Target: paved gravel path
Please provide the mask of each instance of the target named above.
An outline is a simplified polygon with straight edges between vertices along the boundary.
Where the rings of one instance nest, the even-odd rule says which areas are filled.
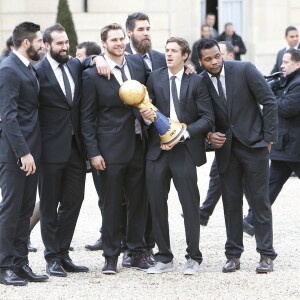
[[[115,276],[102,275],[101,271],[104,261],[100,251],[92,252],[85,250],[84,245],[95,241],[99,235],[98,231],[101,221],[100,215],[97,205],[97,198],[93,185],[90,173],[87,178],[86,193],[86,198],[83,205],[72,244],[76,250],[69,255],[75,263],[86,265],[90,268],[90,272],[81,274],[69,274],[67,278],[50,278],[47,283],[30,283],[25,287],[7,287],[0,284],[0,299],[10,300],[21,299],[104,299],[171,299],[248,299],[268,299],[273,300],[300,299],[300,224],[299,220],[300,208],[300,188],[299,179],[294,177],[289,179],[273,207],[274,223],[274,246],[279,255],[275,262],[274,273],[257,275],[255,270],[259,257],[255,250],[255,239],[246,235],[244,239],[245,251],[241,259],[241,270],[231,274],[225,274],[221,272],[225,259],[224,253],[225,233],[223,213],[221,201],[217,206],[214,214],[211,218],[207,227],[201,227],[200,247],[204,258],[199,275],[191,277],[182,276],[182,271],[185,261],[185,241],[183,220],[180,216],[181,210],[178,198],[173,186],[169,199],[169,219],[172,249],[175,256],[176,272],[159,275],[148,275],[141,271],[126,269],[122,268],[119,259],[119,273]],[[32,233],[32,243],[38,247],[38,253],[30,253],[30,265],[36,273],[45,273],[45,262],[43,256],[43,246],[40,235],[39,226]],[[209,178],[209,170],[214,154],[208,153],[208,164],[198,169],[198,180],[202,201],[205,196]],[[245,213],[248,208],[245,203]]]

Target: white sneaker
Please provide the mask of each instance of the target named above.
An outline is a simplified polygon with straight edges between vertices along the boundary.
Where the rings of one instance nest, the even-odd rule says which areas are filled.
[[[171,272],[174,271],[174,266],[173,261],[172,261],[168,263],[156,262],[155,262],[154,266],[147,269],[147,273],[150,274],[159,274],[167,272]]]
[[[199,273],[200,264],[196,261],[190,258],[189,258],[186,263],[185,266],[183,273],[185,275],[195,275]]]

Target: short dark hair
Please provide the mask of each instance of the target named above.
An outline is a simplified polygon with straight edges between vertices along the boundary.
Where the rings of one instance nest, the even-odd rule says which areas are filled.
[[[287,37],[288,33],[291,31],[298,31],[296,27],[294,26],[288,26],[285,31],[285,37]]]
[[[86,55],[88,56],[93,55],[97,55],[101,54],[101,48],[96,42],[90,41],[85,41],[87,42],[83,42],[79,44],[78,44],[76,48],[79,49],[85,48],[86,50]]]
[[[36,34],[39,30],[40,32],[40,25],[30,22],[23,22],[16,26],[13,31],[12,38],[13,44],[16,49],[20,48],[21,45],[24,40],[27,39],[28,39],[31,43],[35,37],[36,39]]]
[[[220,51],[220,48],[217,41],[215,39],[211,38],[208,39],[204,38],[199,41],[197,46],[198,52],[198,58],[200,58],[201,60],[202,55],[201,50],[206,49],[210,49],[216,46]]]
[[[140,12],[136,12],[131,14],[127,17],[125,25],[127,31],[128,30],[133,31],[135,26],[135,24],[137,20],[145,20],[149,22],[150,25],[150,21],[148,15],[144,13]]]
[[[234,47],[231,42],[227,41],[219,41],[218,44],[224,44],[226,48],[226,50],[228,54],[231,53],[235,53],[234,48]]]
[[[65,32],[65,28],[59,23],[55,23],[55,24],[51,26],[46,29],[43,35],[43,42],[46,43],[51,44],[52,40],[51,34],[55,31],[60,32]]]
[[[233,23],[232,22],[229,22],[225,23],[224,27],[225,29],[229,26],[233,26]]]
[[[125,32],[121,25],[120,25],[116,23],[111,23],[111,24],[104,26],[101,30],[100,36],[102,41],[105,42],[107,40],[108,32],[111,30],[122,30],[124,34],[124,38],[125,36]]]
[[[298,49],[291,48],[291,49],[286,50],[285,53],[289,53],[291,56],[291,60],[295,62],[299,62],[300,60],[300,50]]]
[[[188,55],[185,61],[186,62],[191,52],[191,50],[188,42],[184,38],[178,37],[172,37],[167,40],[166,45],[169,43],[174,42],[178,44],[180,46],[182,55],[186,54],[187,53]]]

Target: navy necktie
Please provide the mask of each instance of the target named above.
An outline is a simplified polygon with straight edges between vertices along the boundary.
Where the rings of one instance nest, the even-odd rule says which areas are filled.
[[[122,81],[124,82],[128,80],[128,79],[125,73],[124,68],[125,65],[124,65],[120,67],[118,66],[115,67],[121,71]]]
[[[65,93],[67,100],[69,103],[70,105],[72,102],[72,95],[71,86],[67,75],[65,71],[64,66],[63,64],[59,64],[59,68],[61,69],[64,83],[65,87]]]
[[[176,76],[172,76],[171,79],[171,89],[173,101],[177,117],[180,122],[181,117],[180,116],[180,102],[178,96],[176,84]]]
[[[214,76],[212,77],[216,77],[217,81],[217,84],[219,96],[224,104],[226,104],[226,99],[222,85],[220,79],[220,75],[216,75],[218,76]]]
[[[33,74],[37,81],[38,89],[40,88],[39,83],[39,77],[35,68],[30,64],[29,63],[28,67],[32,74]]]

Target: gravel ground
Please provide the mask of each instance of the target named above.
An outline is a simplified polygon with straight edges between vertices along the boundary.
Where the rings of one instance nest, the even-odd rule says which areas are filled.
[[[215,211],[207,227],[201,227],[200,249],[203,255],[203,261],[199,275],[190,277],[182,275],[185,260],[184,256],[186,248],[183,221],[180,216],[181,210],[177,194],[173,186],[169,198],[169,218],[172,249],[175,256],[175,272],[158,275],[148,275],[142,271],[121,268],[121,260],[119,259],[119,271],[117,275],[113,276],[102,275],[101,271],[104,261],[101,251],[92,252],[84,249],[84,245],[94,242],[99,236],[98,232],[101,221],[100,215],[97,205],[97,197],[93,186],[92,177],[88,173],[86,188],[86,195],[72,243],[75,250],[69,254],[75,263],[85,265],[90,268],[90,273],[70,274],[65,278],[59,278],[51,277],[47,283],[30,283],[25,287],[8,287],[0,284],[0,299],[10,300],[21,299],[128,299],[238,299],[300,299],[300,244],[299,240],[300,232],[299,216],[300,206],[299,197],[300,191],[299,178],[291,177],[287,182],[273,207],[274,225],[274,247],[278,253],[273,272],[269,274],[256,274],[255,269],[259,260],[259,256],[255,249],[255,239],[249,236],[244,236],[244,244],[245,250],[241,259],[241,270],[231,274],[222,273],[222,267],[225,262],[224,245],[226,239],[222,206],[221,201],[217,206]],[[32,243],[38,248],[38,252],[30,254],[30,265],[36,273],[45,273],[45,261],[43,257],[43,246],[40,235],[39,226],[32,233]],[[198,184],[203,202],[208,184],[210,167],[214,154],[209,152],[207,164],[198,169]],[[247,209],[247,205],[245,200],[245,214]]]

